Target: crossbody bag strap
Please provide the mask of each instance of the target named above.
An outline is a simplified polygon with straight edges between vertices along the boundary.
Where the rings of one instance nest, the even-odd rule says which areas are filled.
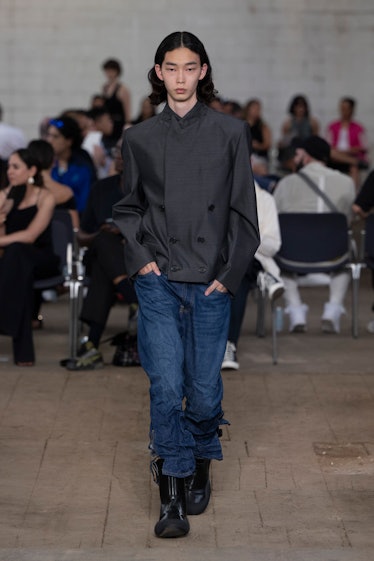
[[[301,171],[296,172],[314,192],[320,197],[321,197],[331,212],[339,213],[339,211],[335,205],[330,199],[318,186],[310,177]]]

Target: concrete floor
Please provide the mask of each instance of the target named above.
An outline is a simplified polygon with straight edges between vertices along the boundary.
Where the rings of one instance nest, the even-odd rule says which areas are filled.
[[[212,465],[213,498],[205,514],[190,518],[191,532],[185,539],[159,541],[152,532],[159,513],[158,492],[149,475],[147,445],[148,417],[148,381],[141,368],[120,368],[109,365],[115,348],[106,343],[101,347],[108,366],[98,371],[73,373],[58,365],[67,352],[68,303],[65,296],[56,303],[44,305],[45,329],[36,333],[37,367],[20,369],[11,363],[10,340],[0,336],[0,561],[156,561],[161,560],[202,561],[372,561],[374,557],[374,399],[373,336],[364,327],[372,316],[370,309],[373,297],[368,271],[364,271],[360,299],[360,336],[354,341],[350,334],[350,305],[340,336],[321,334],[319,320],[327,288],[303,288],[303,294],[311,309],[308,333],[291,335],[284,331],[279,336],[279,365],[271,364],[271,338],[258,339],[254,334],[255,304],[250,300],[239,351],[240,371],[223,373],[225,388],[224,410],[231,424],[223,433],[224,461]],[[106,337],[123,329],[127,308],[118,306],[112,310]]]

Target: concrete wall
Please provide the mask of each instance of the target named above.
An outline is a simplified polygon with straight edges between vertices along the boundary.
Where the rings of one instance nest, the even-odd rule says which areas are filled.
[[[54,115],[66,107],[87,107],[91,95],[99,90],[103,81],[100,64],[107,57],[118,57],[125,66],[124,81],[132,92],[134,117],[138,110],[141,97],[148,93],[146,74],[153,61],[154,52],[162,38],[172,31],[186,29],[198,35],[204,42],[212,62],[215,83],[221,95],[245,102],[249,97],[259,96],[264,102],[264,115],[277,139],[290,97],[302,91],[309,97],[314,115],[320,120],[322,127],[336,116],[337,101],[341,95],[352,95],[358,99],[357,117],[368,127],[370,143],[374,145],[374,0],[210,0],[55,0],[0,0],[0,101],[4,109],[4,120],[22,127],[29,137],[36,135],[39,121],[46,115]]]

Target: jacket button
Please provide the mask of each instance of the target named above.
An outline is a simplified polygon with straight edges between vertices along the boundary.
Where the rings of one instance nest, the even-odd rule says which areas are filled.
[[[199,269],[198,269],[200,273],[205,273],[206,272],[206,268],[204,267],[199,267]]]
[[[171,244],[175,244],[177,241],[177,239],[173,237],[171,237],[170,236],[169,241]]]
[[[159,208],[161,212],[164,212],[165,210],[165,206],[163,205],[159,205]]]
[[[203,237],[198,237],[197,240],[197,242],[202,243],[204,243],[205,242],[205,238]]]
[[[177,272],[177,271],[181,270],[181,267],[177,266],[171,266],[170,270],[173,272]]]
[[[208,207],[208,210],[212,212],[215,208],[215,206],[216,205],[212,204]]]

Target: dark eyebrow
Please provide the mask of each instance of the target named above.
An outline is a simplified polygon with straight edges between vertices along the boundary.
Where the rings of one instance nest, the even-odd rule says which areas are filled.
[[[190,62],[185,63],[185,66],[195,65],[196,67],[197,63],[196,61],[192,61]],[[172,62],[167,61],[166,63],[165,61],[165,65],[172,66],[177,66],[177,64]]]

